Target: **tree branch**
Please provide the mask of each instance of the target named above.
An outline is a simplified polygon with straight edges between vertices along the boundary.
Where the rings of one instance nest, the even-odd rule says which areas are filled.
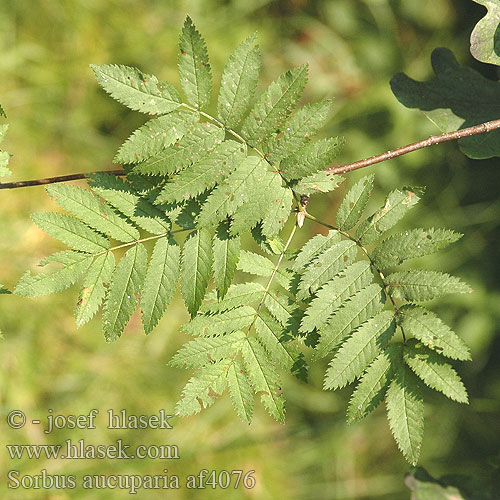
[[[431,136],[426,139],[377,155],[351,163],[338,166],[326,169],[327,173],[342,174],[388,160],[429,146],[448,141],[492,131],[500,128],[500,119],[487,122],[471,127],[437,135]],[[96,173],[107,173],[115,175],[125,175],[124,170],[120,169],[85,173],[81,173],[33,180],[5,183],[0,183],[0,189],[10,189],[64,182],[75,180],[85,179],[89,176]],[[237,136],[235,132],[233,135]]]
[[[500,120],[494,120],[471,127],[437,135],[431,136],[426,139],[377,155],[351,163],[330,168],[325,171],[336,174],[341,174],[391,159],[426,147],[444,142],[487,132],[500,128]]]
[[[0,183],[0,189],[12,189],[24,187],[43,185],[55,183],[68,182],[68,181],[84,179],[88,178],[91,175],[98,173],[106,173],[116,175],[127,175],[123,169],[119,169],[117,170],[110,170],[93,172],[73,174],[46,178],[26,181],[22,181],[6,183]]]

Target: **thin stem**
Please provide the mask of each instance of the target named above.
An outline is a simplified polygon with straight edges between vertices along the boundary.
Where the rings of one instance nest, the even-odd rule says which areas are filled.
[[[163,233],[156,235],[125,243],[105,250],[99,253],[95,254],[95,256],[99,256],[112,251],[131,246],[137,244],[161,238],[167,236],[181,232],[188,231],[190,229],[177,229],[179,230],[174,230]]]
[[[406,145],[402,147],[377,155],[351,163],[338,166],[327,169],[328,172],[336,174],[343,174],[357,169],[362,168],[394,158],[423,148],[444,142],[471,136],[491,131],[500,128],[500,119],[487,122],[471,127],[451,132],[431,136],[426,139]]]
[[[305,212],[305,218],[315,221],[315,222],[328,228],[337,231],[344,236],[355,243],[363,252],[369,260],[370,264],[377,273],[382,281],[384,292],[386,296],[390,301],[394,309],[396,315],[399,315],[399,309],[393,297],[389,293],[387,289],[388,285],[385,281],[385,277],[383,273],[371,257],[367,249],[362,245],[360,241],[355,239],[348,233],[339,229],[338,228],[320,220],[315,217],[309,213]],[[406,337],[402,327],[401,329],[404,343],[406,341]]]
[[[286,243],[285,244],[283,249],[276,264],[265,288],[263,296],[257,307],[255,316],[252,322],[248,328],[249,333],[252,327],[253,327],[268,294],[272,283],[279,268],[286,252],[293,238],[298,227],[298,224],[296,223],[293,228]]]
[[[77,180],[85,179],[92,175],[101,173],[105,173],[115,175],[127,175],[123,169],[119,169],[117,170],[109,170],[74,174],[59,176],[45,178],[33,180],[25,181],[21,181],[6,183],[0,183],[0,189],[13,189],[17,188],[34,186],[65,182]]]

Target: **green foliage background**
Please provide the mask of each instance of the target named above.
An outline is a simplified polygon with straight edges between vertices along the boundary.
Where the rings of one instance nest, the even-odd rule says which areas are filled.
[[[263,54],[262,89],[285,69],[308,61],[312,67],[304,101],[334,96],[334,114],[323,135],[344,135],[348,141],[338,161],[347,163],[439,132],[421,113],[402,107],[390,92],[389,79],[400,70],[420,81],[431,76],[430,53],[437,45],[451,48],[461,64],[477,68],[487,77],[499,79],[493,67],[481,65],[470,56],[468,36],[485,9],[470,0],[437,0],[233,1],[97,1],[19,0],[0,4],[0,68],[3,76],[0,97],[11,126],[3,147],[13,155],[10,165],[17,180],[112,168],[111,160],[117,148],[144,119],[110,99],[98,86],[88,65],[114,63],[135,66],[176,84],[177,36],[186,14],[190,14],[207,40],[215,82],[219,80],[225,61],[236,44],[257,29]],[[283,382],[288,401],[287,425],[279,426],[260,407],[250,428],[238,420],[227,397],[197,417],[175,421],[174,431],[107,431],[103,414],[109,408],[147,415],[163,408],[171,412],[189,373],[165,365],[187,336],[177,330],[188,317],[178,297],[154,333],[146,338],[140,331],[138,318],[133,318],[122,339],[112,345],[104,342],[99,318],[77,331],[72,316],[77,290],[33,300],[4,295],[0,303],[0,325],[7,339],[1,345],[0,398],[2,443],[60,443],[67,439],[109,444],[120,438],[131,444],[178,444],[182,459],[170,461],[9,461],[3,448],[0,458],[0,488],[5,488],[5,471],[15,468],[32,475],[43,469],[60,474],[161,474],[164,468],[182,477],[204,469],[256,469],[257,487],[246,496],[261,499],[397,499],[410,497],[402,479],[407,467],[392,438],[382,408],[362,423],[347,428],[344,415],[349,392],[324,393],[321,388],[325,366],[313,366],[309,386],[289,377]],[[377,186],[371,209],[380,205],[387,191],[404,184],[427,184],[428,190],[420,204],[405,220],[406,226],[447,227],[466,235],[446,251],[421,260],[425,267],[454,273],[472,285],[475,294],[445,298],[435,304],[435,310],[472,348],[473,362],[457,366],[470,393],[470,406],[459,405],[429,391],[426,397],[426,431],[421,462],[432,474],[467,473],[479,477],[488,474],[486,463],[498,456],[500,445],[500,284],[498,218],[500,206],[497,193],[500,177],[497,159],[477,161],[466,159],[454,144],[445,144],[371,167]],[[27,267],[60,247],[29,220],[30,212],[56,209],[41,187],[0,193],[0,282],[11,288]],[[9,430],[3,417],[10,410],[20,408],[32,419],[46,417],[48,407],[61,414],[84,414],[94,407],[102,411],[97,430],[43,433],[41,427],[30,425],[19,431]],[[127,493],[111,492],[2,492],[2,498],[121,498]],[[368,170],[350,174],[341,192],[310,202],[311,211],[332,222],[342,192]],[[172,491],[169,498],[245,498],[243,490],[184,490]],[[306,223],[300,234],[301,243],[322,228]],[[159,498],[163,493],[151,491],[146,498]]]

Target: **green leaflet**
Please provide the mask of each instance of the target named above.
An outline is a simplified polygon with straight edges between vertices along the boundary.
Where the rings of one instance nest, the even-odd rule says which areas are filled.
[[[185,21],[182,31],[179,38],[179,44],[180,52],[178,58],[179,75],[182,87],[188,99],[188,102],[201,110],[205,110],[209,106],[212,86],[212,78],[210,65],[205,41],[197,30],[188,15]]]
[[[302,195],[311,195],[317,193],[326,193],[334,190],[343,182],[344,178],[339,175],[333,174],[327,171],[321,171],[303,178],[294,186],[294,190]]]
[[[103,198],[108,203],[135,223],[138,227],[156,235],[164,234],[171,230],[171,223],[160,209],[149,202],[147,198],[136,193],[130,183],[116,176],[100,173],[90,176],[93,181],[92,190]]]
[[[316,292],[316,296],[308,307],[302,320],[300,328],[301,332],[312,332],[315,328],[320,329],[327,323],[329,318],[342,303],[351,295],[369,285],[373,279],[373,275],[368,261],[360,261],[352,264],[340,274],[325,284]]]
[[[348,240],[337,243],[329,248],[317,257],[305,271],[301,279],[297,296],[298,299],[303,299],[307,297],[353,262],[357,254],[357,248],[355,242]]]
[[[178,416],[189,416],[198,413],[204,408],[211,406],[215,401],[217,395],[221,395],[224,391],[227,385],[227,374],[229,366],[234,362],[231,360],[220,360],[222,361],[202,367],[195,376],[191,378],[183,389],[182,398],[176,405],[174,413]]]
[[[211,302],[206,302],[200,307],[200,312],[207,313],[219,312],[235,308],[236,307],[245,305],[262,299],[265,289],[260,283],[248,282],[250,283],[236,284],[232,284],[222,300]],[[207,299],[216,299],[217,295],[216,292],[211,292],[207,297]]]
[[[254,42],[257,34],[253,34],[239,45],[230,57],[224,69],[222,77],[217,106],[217,116],[222,123],[228,128],[235,128],[239,123],[245,114],[253,98],[258,81],[260,71],[261,59],[260,51],[258,46],[252,48]]]
[[[212,250],[212,232],[206,229],[200,229],[189,234],[184,244],[182,255],[182,285],[181,289],[183,297],[191,317],[195,316],[205,295],[206,289],[211,276],[212,261],[213,257]]]
[[[462,403],[468,403],[468,397],[464,386],[460,378],[452,367],[445,360],[441,355],[424,346],[414,339],[409,339],[405,345],[404,352],[404,360],[413,371],[425,384],[431,388],[441,392],[449,398]]]
[[[316,359],[327,355],[337,347],[345,338],[349,336],[354,329],[378,313],[383,309],[385,297],[380,286],[376,284],[372,284],[353,295],[345,304],[345,305],[334,314],[328,323],[320,332],[321,336],[315,350],[315,357]]]
[[[295,337],[298,335],[300,322],[303,311],[297,307],[293,300],[282,292],[274,290],[267,293],[264,304],[273,317],[277,319],[285,329],[283,333],[288,333]]]
[[[424,404],[421,392],[421,386],[417,378],[400,361],[395,368],[395,376],[391,382],[385,397],[388,417],[390,427],[399,448],[408,461],[415,466],[419,457],[423,438],[424,424]]]
[[[164,202],[180,202],[198,195],[220,183],[224,178],[228,176],[243,159],[246,151],[243,145],[231,140],[226,140],[214,147],[208,154],[204,156],[188,169],[182,171],[171,179],[163,188],[157,199],[157,203]]]
[[[43,274],[31,275],[30,271],[26,271],[17,284],[13,292],[19,296],[35,297],[53,294],[64,290],[80,280],[93,261],[94,255],[72,251],[62,251],[42,261],[41,266],[51,262],[57,262],[64,265],[61,269],[50,274]]]
[[[337,213],[337,226],[342,230],[347,231],[354,227],[359,221],[366,206],[373,188],[374,173],[360,179],[357,183],[352,186],[341,203]]]
[[[163,175],[172,174],[184,169],[199,160],[224,140],[224,130],[217,126],[206,122],[202,122],[193,127],[188,131],[184,135],[178,142],[164,149],[156,155],[147,159],[147,160],[134,166],[133,172],[151,175]]]
[[[253,391],[247,374],[244,369],[243,365],[237,360],[234,360],[229,366],[227,375],[228,383],[228,392],[234,408],[237,413],[242,420],[250,423],[253,413]]]
[[[383,207],[361,224],[358,228],[356,233],[357,237],[363,245],[373,243],[382,234],[391,228],[406,214],[409,209],[413,208],[420,199],[419,196],[409,189],[400,190],[396,189],[389,194]]]
[[[271,84],[255,105],[245,120],[242,125],[242,135],[251,145],[257,145],[265,140],[284,122],[298,102],[307,81],[308,65],[303,65],[281,75],[276,82],[271,83]]]
[[[36,213],[31,215],[32,220],[43,230],[52,236],[75,250],[91,253],[98,253],[110,247],[109,240],[105,238],[82,222],[68,215],[61,213]]]
[[[292,267],[293,271],[301,271],[313,261],[313,259],[335,244],[341,241],[340,233],[336,230],[330,230],[327,235],[318,234],[308,240],[303,246],[297,256]]]
[[[240,331],[236,331],[220,337],[200,337],[183,345],[173,357],[168,364],[173,366],[189,368],[194,367],[199,367],[236,355],[246,339],[246,335]]]
[[[219,225],[214,235],[213,244],[213,267],[214,279],[218,297],[222,299],[230,286],[235,273],[240,253],[240,238],[229,235],[229,228],[227,222]]]
[[[111,97],[133,110],[153,115],[169,113],[179,107],[181,103],[181,99],[175,88],[171,85],[165,82],[159,82],[155,76],[144,74],[139,70],[132,67],[120,65],[91,65],[97,81]]]
[[[279,168],[285,178],[289,180],[300,179],[306,177],[326,168],[339,153],[345,141],[340,138],[329,138],[314,142],[310,142],[294,153],[282,160]]]
[[[253,321],[256,313],[254,308],[246,305],[211,315],[198,315],[183,325],[182,330],[192,335],[205,337],[218,336],[233,332],[238,330],[242,330],[249,326]]]
[[[359,327],[348,340],[344,343],[330,363],[325,376],[324,389],[332,389],[341,388],[354,381],[354,379],[361,376],[364,370],[380,353],[388,344],[395,332],[395,328],[394,311],[382,311]]]
[[[285,415],[284,402],[284,398],[281,392],[281,384],[277,374],[273,367],[265,350],[258,340],[253,337],[248,337],[242,348],[242,357],[250,379],[253,388],[256,393],[261,393],[261,400],[270,415],[274,417],[278,422],[284,423]]]
[[[70,212],[88,225],[112,238],[122,242],[129,242],[139,239],[140,235],[137,229],[115,213],[110,207],[102,202],[90,191],[74,186],[60,184],[56,185],[54,184],[46,187],[49,196],[55,200],[61,207]]]
[[[306,143],[310,137],[315,135],[319,129],[323,126],[327,119],[331,106],[332,101],[329,99],[324,99],[316,103],[306,105],[294,113],[294,115],[284,124],[283,129],[280,133],[274,136],[267,142],[263,144],[263,151],[273,162],[277,162],[294,153]]]
[[[290,189],[283,187],[279,174],[275,172],[271,172],[264,168],[255,171],[255,175],[249,176],[246,183],[246,192],[242,198],[243,202],[238,206],[234,213],[231,229],[231,234],[239,234],[253,227],[261,220],[263,220],[262,229],[264,236],[271,238],[277,235],[288,218],[291,209],[292,197],[292,193]],[[266,164],[262,162],[263,168]]]
[[[112,274],[115,268],[115,258],[112,252],[107,252],[95,258],[95,259],[89,268],[83,280],[83,284],[75,310],[76,327],[79,328],[91,319],[95,314],[99,308],[104,298],[106,291],[106,285],[110,282]]]
[[[473,57],[482,62],[496,65],[500,65],[499,42],[498,28],[500,16],[500,4],[494,0],[473,0],[477,3],[482,5],[487,8],[487,14],[477,23],[472,32],[470,38],[470,50]]]
[[[11,175],[12,172],[10,170],[7,166],[9,162],[11,155],[5,151],[0,150],[0,177]],[[8,129],[8,124],[2,124],[0,127],[0,143],[3,142]],[[0,105],[0,116],[6,116],[3,110]]]
[[[418,228],[393,235],[383,241],[377,246],[373,252],[372,257],[378,267],[383,268],[399,265],[405,260],[431,254],[445,247],[461,238],[462,235],[446,229],[428,229]]]
[[[265,348],[273,362],[288,369],[292,368],[299,354],[298,347],[286,334],[283,330],[282,326],[269,314],[265,310],[261,310],[255,322],[255,327],[259,340]]]
[[[429,347],[445,356],[453,359],[466,360],[471,360],[470,350],[460,337],[459,337],[433,313],[422,307],[411,305],[404,305],[400,310],[400,323],[401,327],[407,335],[413,336]]]
[[[404,299],[413,302],[419,302],[429,300],[450,293],[471,293],[470,287],[457,278],[444,273],[424,270],[410,270],[393,273],[386,277],[386,282],[390,294],[394,297],[400,299]]]
[[[401,359],[402,355],[402,344],[396,343],[388,346],[383,350],[366,370],[352,395],[348,408],[347,419],[348,423],[352,423],[360,420],[374,410],[384,398],[386,390],[393,376],[395,361]]]
[[[256,194],[248,189],[249,185],[254,186],[257,184],[252,180],[256,178],[261,178],[263,172],[267,172],[264,161],[259,158],[253,156],[251,157],[246,157],[235,169],[233,173],[214,189],[203,206],[200,214],[198,218],[198,227],[214,226],[221,221],[228,215],[232,215],[238,207],[242,204],[250,197]]]
[[[146,271],[148,257],[146,249],[141,243],[137,243],[125,253],[125,254],[120,260],[113,274],[104,304],[103,321],[105,339],[107,343],[117,340],[121,335],[137,305],[138,301],[136,294],[142,290],[143,283]]]
[[[160,153],[166,148],[176,142],[184,136],[184,134],[196,126],[199,115],[190,111],[184,110],[171,112],[167,115],[152,119],[136,130],[132,134],[123,144],[119,149],[113,160],[116,163],[135,164],[146,160]]]
[[[151,258],[145,277],[141,300],[142,320],[146,334],[150,333],[158,323],[172,299],[175,293],[180,270],[180,248],[173,238],[168,236],[158,239],[155,244]]]

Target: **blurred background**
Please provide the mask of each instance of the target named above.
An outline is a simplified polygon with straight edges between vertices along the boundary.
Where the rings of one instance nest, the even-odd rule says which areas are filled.
[[[112,168],[111,160],[118,146],[146,119],[111,100],[96,84],[88,64],[118,63],[135,66],[177,85],[177,35],[188,13],[207,40],[215,82],[219,80],[225,61],[237,43],[257,29],[263,54],[262,89],[288,67],[310,62],[310,78],[303,101],[334,97],[334,113],[322,135],[344,135],[348,142],[337,162],[345,164],[440,132],[420,112],[402,107],[390,92],[389,79],[400,70],[419,80],[431,78],[430,54],[437,45],[452,49],[461,64],[473,67],[489,78],[499,79],[495,68],[478,63],[470,56],[468,39],[473,26],[485,13],[481,6],[469,0],[291,0],[192,0],[188,1],[116,0],[20,0],[0,3],[0,101],[11,125],[3,147],[12,154],[13,181]],[[107,431],[104,414],[108,408],[149,415],[163,408],[170,413],[191,373],[165,366],[174,352],[188,337],[177,330],[188,317],[178,296],[155,331],[148,338],[142,332],[138,315],[133,317],[122,338],[111,346],[104,342],[99,317],[77,331],[72,315],[78,292],[76,288],[55,296],[33,300],[3,294],[0,301],[0,327],[6,337],[0,347],[1,497],[10,499],[125,498],[129,493],[116,490],[6,490],[6,471],[13,469],[32,475],[43,469],[52,474],[161,474],[165,470],[183,477],[203,469],[255,470],[255,489],[140,491],[138,498],[376,499],[393,500],[411,497],[402,480],[409,469],[392,439],[382,406],[363,423],[347,427],[344,416],[352,387],[333,393],[321,390],[325,364],[313,366],[308,386],[288,376],[283,383],[287,400],[287,424],[281,427],[259,407],[251,426],[241,423],[225,397],[199,416],[174,421],[174,430]],[[499,159],[473,161],[464,157],[451,142],[352,173],[339,191],[310,203],[311,212],[332,223],[342,193],[363,174],[376,171],[376,189],[371,208],[379,206],[388,190],[404,185],[427,185],[427,194],[403,223],[409,227],[448,227],[466,235],[446,251],[413,264],[457,274],[472,285],[473,295],[449,297],[433,304],[434,310],[472,347],[473,361],[456,366],[470,392],[470,406],[459,405],[428,391],[426,398],[426,427],[421,462],[433,475],[466,473],[482,479],[498,456],[500,441],[500,324]],[[29,213],[55,209],[42,187],[0,192],[0,282],[12,289],[21,274],[61,246],[31,223]],[[110,444],[121,438],[128,444],[177,444],[180,460],[104,461],[8,460],[3,444],[59,444],[69,438],[95,444]],[[46,417],[49,408],[60,414],[87,414],[93,407],[101,411],[96,430],[60,430],[46,435],[39,426],[29,425],[18,431],[7,428],[4,417],[11,409],[23,409],[30,419]],[[322,228],[306,223],[297,246]]]

